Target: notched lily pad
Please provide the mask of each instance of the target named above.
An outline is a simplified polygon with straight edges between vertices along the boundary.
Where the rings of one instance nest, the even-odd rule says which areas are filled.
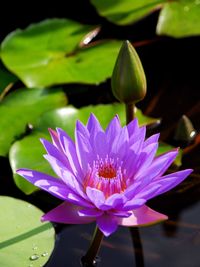
[[[83,44],[88,42],[95,33],[94,26],[83,25],[74,21],[66,19],[50,19],[30,26],[24,30],[17,30],[6,37],[1,46],[1,54],[2,60],[6,67],[20,78],[27,87],[45,87],[58,84],[73,83],[97,84],[107,79],[111,75],[114,64],[121,42],[117,41],[112,41],[100,42],[92,45],[84,46]],[[87,33],[93,30],[89,36]]]
[[[9,267],[13,266],[18,267],[24,267],[31,266],[38,267],[43,266],[48,260],[52,252],[54,245],[55,233],[51,223],[41,223],[39,218],[43,215],[42,211],[27,202],[9,197],[1,196],[0,199],[0,207],[1,205],[0,214],[0,266],[5,267]]]

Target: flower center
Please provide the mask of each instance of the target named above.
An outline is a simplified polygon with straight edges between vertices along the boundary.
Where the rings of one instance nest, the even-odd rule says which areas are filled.
[[[92,166],[88,165],[88,169],[87,174],[84,181],[84,189],[88,186],[95,188],[102,191],[104,194],[106,198],[112,195],[112,194],[119,193],[123,192],[126,188],[126,180],[125,182],[126,171],[122,169],[122,162],[119,161],[119,159],[115,159],[115,160],[106,156],[106,158],[104,159],[97,157],[97,160],[93,161],[93,165]]]
[[[106,164],[104,165],[99,167],[98,172],[99,177],[108,178],[106,179],[111,179],[116,177],[116,169],[110,164]]]

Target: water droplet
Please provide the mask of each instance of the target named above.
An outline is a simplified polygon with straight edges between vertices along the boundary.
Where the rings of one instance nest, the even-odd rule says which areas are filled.
[[[36,246],[35,246],[31,249],[36,250],[39,248]]]
[[[33,267],[33,264],[30,264],[29,267]]]
[[[188,12],[190,9],[188,6],[184,6],[184,11]]]
[[[29,208],[33,205],[30,204],[28,204],[27,207]]]
[[[29,259],[33,261],[39,259],[39,255],[35,254],[32,255],[32,257],[31,255]]]
[[[43,257],[44,257],[48,256],[48,252],[45,252],[40,255]]]

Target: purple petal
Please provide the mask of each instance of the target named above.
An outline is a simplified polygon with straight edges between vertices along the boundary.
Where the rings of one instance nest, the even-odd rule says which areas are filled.
[[[79,124],[77,121],[77,128],[75,133],[76,143],[76,152],[80,165],[82,169],[87,171],[88,165],[89,162],[91,164],[93,161],[93,156],[92,158],[93,152],[93,150],[89,141],[89,138],[87,134],[85,135],[81,134],[83,133],[77,130],[77,129],[81,128],[78,126]]]
[[[55,146],[60,150],[62,150],[58,136],[57,132],[54,130],[50,128],[48,129],[51,136],[52,141],[54,146]]]
[[[155,185],[159,185],[160,186],[156,192],[152,193],[150,198],[154,197],[158,195],[166,192],[173,188],[183,181],[193,170],[191,169],[187,169],[182,171],[177,172],[164,176],[160,177],[159,179],[155,179],[145,190],[148,190],[149,186],[151,188],[155,186]]]
[[[95,188],[92,188],[88,186],[86,189],[86,193],[91,202],[98,208],[101,209],[101,207],[105,202],[105,197],[103,192]]]
[[[146,199],[138,198],[134,198],[134,199],[127,201],[123,208],[123,211],[129,211],[135,209],[137,209],[144,205],[146,201]]]
[[[158,134],[155,134],[146,139],[146,140],[143,145],[144,149],[147,145],[148,146],[154,143],[157,143],[160,136],[159,132]]]
[[[55,158],[56,158],[65,165],[68,166],[68,162],[66,157],[65,156],[62,152],[58,150],[58,148],[53,145],[53,144],[48,141],[44,139],[40,139],[40,140],[45,148],[48,154],[54,157]]]
[[[47,159],[53,168],[55,172],[62,180],[66,185],[66,187],[77,194],[81,195],[83,198],[87,198],[85,193],[84,192],[82,184],[80,184],[71,172],[65,168],[65,166],[55,158],[49,155],[47,155],[43,156]]]
[[[127,127],[126,126],[121,129],[121,130],[115,137],[112,141],[112,144],[110,156],[116,156],[122,158],[123,158],[127,151],[129,138]]]
[[[93,143],[93,147],[95,155],[98,155],[101,159],[102,157],[102,159],[106,157],[106,154],[107,156],[109,152],[108,148],[108,144],[106,138],[106,136],[104,132],[98,132],[96,135],[96,136]]]
[[[63,203],[54,209],[42,216],[42,221],[50,221],[59,223],[72,224],[84,224],[89,223],[94,221],[95,219],[94,217],[84,216],[79,216],[79,212],[81,208],[70,203],[65,202]]]
[[[106,236],[108,236],[117,230],[118,225],[117,218],[114,216],[107,214],[105,214],[97,218],[97,225],[101,232]]]
[[[130,138],[133,134],[136,135],[138,133],[139,129],[138,119],[136,117],[134,120],[130,122],[127,126],[128,131]]]
[[[126,218],[121,218],[123,219],[118,218],[118,224],[124,226],[144,226],[154,224],[168,219],[169,218],[165,215],[157,212],[144,205],[140,208],[136,210],[133,210],[133,213],[130,217]]]
[[[153,196],[157,195],[157,191],[158,193],[161,187],[162,186],[158,183],[154,183],[153,186],[151,183],[150,185],[145,187],[137,194],[135,194],[135,198],[140,198],[148,200],[149,199],[153,198]]]
[[[109,210],[111,211],[107,211],[107,213],[113,216],[121,217],[125,218],[124,217],[126,218],[132,215],[132,212],[128,211],[125,211],[121,210],[123,211],[113,210]]]
[[[106,199],[105,204],[106,205],[114,209],[118,209],[123,206],[125,199],[124,195],[122,194],[116,193],[112,195]]]
[[[168,168],[172,163],[176,157],[178,153],[178,151],[177,150],[173,150],[158,157],[154,159],[150,167],[146,169],[146,165],[144,163],[143,165],[140,169],[135,176],[135,179],[142,179],[143,181],[143,186],[145,186],[150,183],[153,179],[162,175]]]
[[[95,207],[93,203],[91,203],[88,199],[88,201],[79,195],[73,192],[71,192],[67,194],[66,199],[68,201],[71,203],[76,204],[74,205],[81,206],[86,208],[90,208],[94,209]]]
[[[130,148],[131,146],[134,151],[138,151],[143,145],[145,139],[146,131],[146,127],[144,126],[140,128],[139,128],[137,132],[132,134],[130,137],[130,143],[129,141]]]
[[[84,216],[97,217],[102,215],[103,213],[103,211],[96,209],[82,209],[78,211],[79,216]]]
[[[118,135],[121,129],[120,120],[119,122],[119,117],[116,115],[111,121],[106,129],[106,136],[107,142],[110,146],[111,145],[115,136]]]
[[[92,112],[88,120],[87,125],[88,126],[86,126],[90,134],[94,135],[94,134],[99,132],[103,132],[103,130],[97,118],[96,117]]]
[[[18,174],[22,176],[27,180],[36,186],[42,189],[59,198],[63,200],[66,200],[67,195],[70,191],[63,182],[62,180],[55,178],[51,176],[37,171],[26,169],[20,169],[16,171]]]
[[[62,129],[58,128],[57,129],[58,134],[60,141],[60,142],[62,146],[63,151],[66,156],[71,170],[74,174],[75,176],[79,177],[79,181],[80,179],[81,181],[82,173],[77,156],[76,151],[75,145],[73,141]]]

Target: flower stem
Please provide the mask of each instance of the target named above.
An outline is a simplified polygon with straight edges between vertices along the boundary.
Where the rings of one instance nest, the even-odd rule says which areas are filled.
[[[91,267],[95,266],[95,259],[99,251],[101,244],[101,242],[104,236],[102,232],[101,232],[97,226],[96,226],[92,240],[89,248],[86,254],[82,257],[81,262],[82,260],[83,267]]]
[[[127,103],[126,105],[125,103],[126,113],[126,124],[129,124],[134,118],[134,112],[135,104],[133,103]]]
[[[130,229],[133,245],[134,249],[135,259],[136,267],[144,267],[144,261],[143,248],[140,236],[139,229],[136,227],[132,227],[128,228]]]

